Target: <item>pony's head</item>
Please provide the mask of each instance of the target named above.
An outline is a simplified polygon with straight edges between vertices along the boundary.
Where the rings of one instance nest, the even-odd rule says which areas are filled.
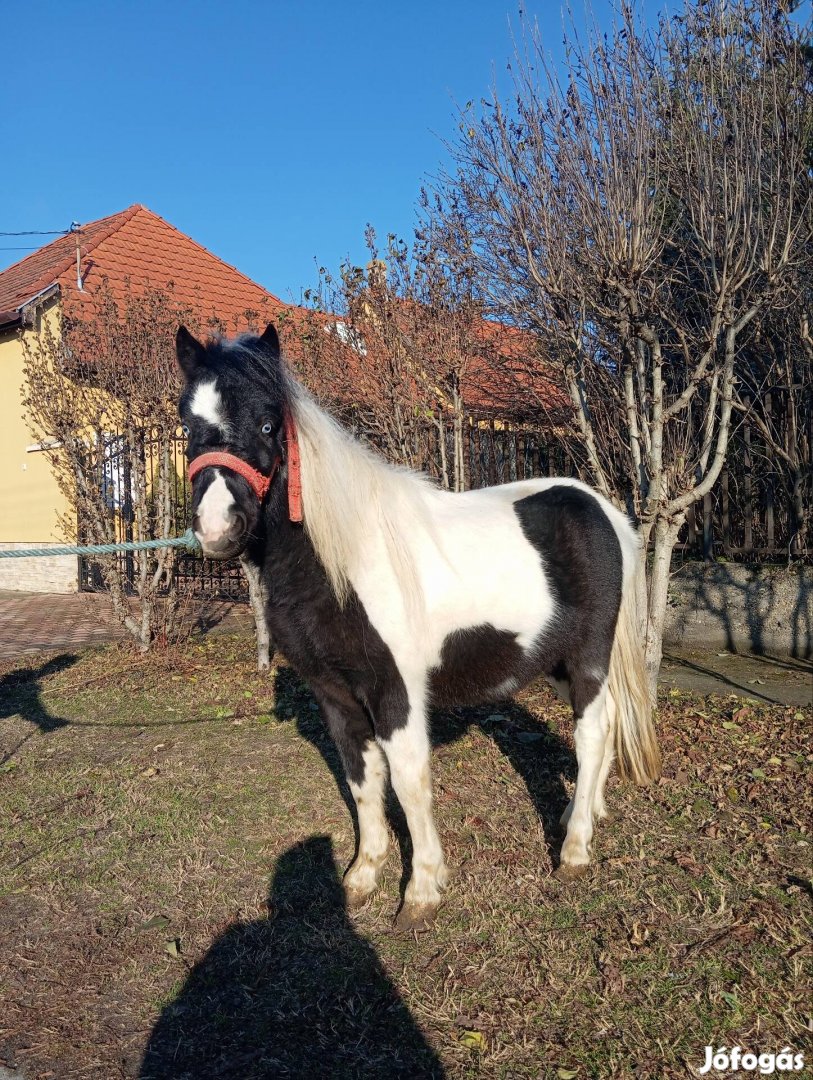
[[[250,539],[259,535],[263,505],[275,484],[282,483],[279,466],[285,459],[285,424],[286,404],[285,381],[278,336],[271,323],[260,337],[246,336],[233,340],[217,340],[202,344],[183,326],[178,331],[176,341],[178,363],[186,381],[179,403],[179,413],[188,444],[187,452],[193,488],[192,527],[206,557],[230,559],[242,553]]]

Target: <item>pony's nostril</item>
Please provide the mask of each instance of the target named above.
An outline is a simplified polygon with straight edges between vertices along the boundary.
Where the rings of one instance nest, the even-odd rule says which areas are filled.
[[[233,539],[238,539],[243,536],[247,529],[247,518],[242,512],[236,511],[233,515],[233,519],[229,529],[229,536]]]

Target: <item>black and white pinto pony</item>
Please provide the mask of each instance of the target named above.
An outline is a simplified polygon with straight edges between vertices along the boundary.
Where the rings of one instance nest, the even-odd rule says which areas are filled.
[[[287,659],[310,686],[338,748],[357,807],[360,846],[344,882],[349,905],[361,904],[375,889],[389,848],[384,806],[387,774],[406,815],[413,847],[411,875],[398,921],[405,928],[424,924],[434,915],[449,877],[432,812],[428,715],[431,707],[504,699],[541,674],[573,705],[578,771],[575,792],[561,820],[566,829],[558,875],[566,880],[580,876],[589,864],[594,821],[606,816],[603,787],[616,757],[621,775],[645,784],[659,774],[659,756],[636,625],[633,579],[639,555],[638,535],[624,514],[587,486],[572,479],[533,479],[461,494],[439,490],[423,475],[391,466],[348,434],[317,404],[284,364],[273,325],[263,335],[201,343],[181,327],[176,350],[186,384],[179,402],[193,481],[193,528],[207,557],[243,559],[261,584],[268,628]]]

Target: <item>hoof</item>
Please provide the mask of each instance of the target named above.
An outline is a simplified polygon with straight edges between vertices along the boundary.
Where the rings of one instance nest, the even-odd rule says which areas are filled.
[[[374,860],[367,857],[358,857],[344,875],[343,886],[347,910],[356,910],[364,905],[377,889],[386,857],[386,853],[379,859]]]
[[[586,876],[589,870],[589,864],[561,864],[554,873],[554,877],[558,880],[564,883],[570,883]]]
[[[434,922],[437,909],[437,905],[416,905],[404,904],[397,916],[395,922],[396,928],[401,931],[420,931],[428,929]]]
[[[605,811],[604,813],[595,816],[595,820],[602,825],[613,825],[618,821],[620,816],[617,811]]]
[[[373,891],[363,892],[345,887],[345,902],[347,911],[356,911],[363,907],[372,895]]]

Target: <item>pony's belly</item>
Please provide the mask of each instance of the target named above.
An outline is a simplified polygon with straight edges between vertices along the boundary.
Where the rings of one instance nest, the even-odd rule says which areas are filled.
[[[429,671],[429,686],[432,703],[436,705],[471,704],[507,698],[534,675],[534,663],[518,642],[516,632],[496,629],[491,623],[455,631],[447,636],[442,645],[439,664]]]

